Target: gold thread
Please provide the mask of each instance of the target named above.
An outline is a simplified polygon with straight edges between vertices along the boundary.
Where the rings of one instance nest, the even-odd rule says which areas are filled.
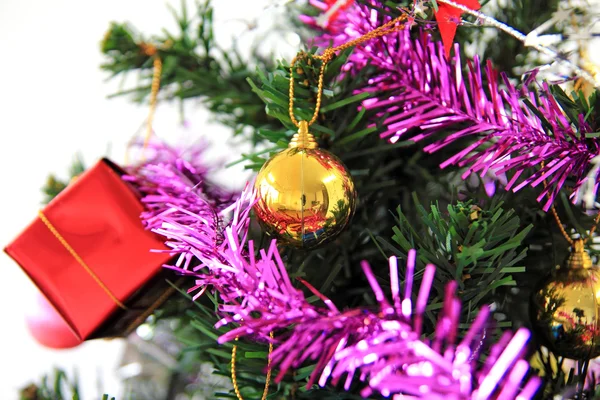
[[[572,247],[575,243],[575,242],[568,233],[565,228],[560,218],[554,205],[554,203],[551,207],[551,211],[560,231],[563,236]],[[600,222],[600,211],[594,220],[594,225],[590,228],[588,236],[581,240],[583,244],[587,243],[593,235],[596,230],[598,225]],[[545,179],[543,179],[543,183],[545,190],[548,186]],[[545,163],[542,160],[541,165],[542,169],[545,167]],[[583,233],[580,233],[581,238],[583,238]]]
[[[294,104],[294,68],[297,61],[302,58],[311,57],[322,62],[319,73],[316,104],[314,112],[312,117],[308,123],[309,127],[316,121],[321,106],[322,98],[323,84],[325,69],[328,62],[332,60],[336,52],[355,46],[369,40],[389,34],[400,30],[404,28],[404,24],[395,25],[407,19],[407,16],[404,14],[398,17],[360,37],[333,48],[327,48],[322,55],[309,55],[303,52],[299,52],[291,61],[289,70],[290,74],[289,99],[289,117],[296,127],[299,127],[299,121],[295,118],[293,110]]]
[[[238,400],[244,400],[240,392],[239,386],[237,380],[235,362],[236,364],[237,349],[237,345],[234,345],[232,349],[231,372],[232,382],[236,396],[237,396]],[[269,347],[267,367],[267,372],[265,385],[263,393],[261,400],[266,400],[268,393],[271,377],[272,372],[271,367],[271,357],[273,350],[273,342],[269,342]],[[272,340],[274,336],[272,330],[269,335]],[[235,340],[237,343],[238,339],[236,336]]]
[[[145,150],[149,143],[152,133],[152,126],[156,108],[157,104],[157,98],[160,86],[160,81],[162,70],[162,63],[161,59],[158,55],[154,54],[153,57],[153,76],[151,85],[150,102],[150,107],[149,114],[147,120],[146,134],[145,136],[143,148]]]
[[[140,43],[139,46],[143,54],[153,58],[153,72],[149,104],[149,113],[146,122],[146,131],[142,149],[146,150],[152,135],[152,127],[157,104],[158,93],[160,88],[160,84],[162,71],[162,61],[158,54],[158,50],[156,46],[146,43]],[[128,151],[126,151],[125,158],[125,164],[129,164],[129,156]],[[137,134],[137,132],[128,144],[127,148],[131,147],[133,141]],[[164,46],[170,46],[170,42],[166,42]]]
[[[566,230],[559,217],[555,207],[552,204],[551,211],[558,226],[563,236],[571,246],[574,242]]]
[[[55,237],[95,281],[106,293],[121,309],[127,310],[127,308],[110,290],[102,281],[92,270],[77,253],[57,230],[41,210],[38,213],[41,220]]]

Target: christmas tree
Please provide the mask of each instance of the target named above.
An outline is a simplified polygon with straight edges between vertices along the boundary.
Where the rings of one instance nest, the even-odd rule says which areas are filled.
[[[599,129],[598,75],[587,55],[594,28],[594,8],[588,2],[531,0],[502,2],[450,1],[311,0],[307,3],[286,3],[288,29],[301,35],[304,44],[295,60],[278,60],[255,53],[248,59],[215,43],[210,2],[200,2],[193,11],[183,7],[174,13],[180,30],[149,39],[127,24],[112,23],[101,45],[107,61],[101,66],[114,77],[135,73],[140,84],[119,94],[150,105],[149,134],[156,101],[199,101],[254,150],[248,153],[230,149],[258,177],[241,191],[232,191],[210,176],[214,169],[203,160],[204,148],[173,149],[152,137],[136,145],[145,156],[125,167],[122,178],[142,196],[142,225],[166,243],[160,254],[171,256],[159,278],[169,284],[144,287],[145,295],[158,299],[141,316],[155,332],[156,347],[167,348],[172,361],[166,385],[144,393],[150,383],[131,380],[129,398],[345,399],[374,398],[530,399],[595,398],[597,368],[593,359],[600,356],[600,308],[596,244]],[[62,398],[63,373],[57,374],[54,389],[47,380],[22,392],[23,398]],[[44,192],[51,198],[71,186],[52,178]],[[41,219],[66,248],[71,248],[43,214]],[[85,168],[78,164],[74,176]]]

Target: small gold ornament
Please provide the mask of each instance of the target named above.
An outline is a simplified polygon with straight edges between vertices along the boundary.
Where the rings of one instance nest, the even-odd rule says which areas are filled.
[[[333,59],[336,52],[347,49],[374,38],[402,30],[407,16],[404,14],[363,35],[336,47],[325,49],[322,55],[307,54],[300,51],[289,65],[289,116],[292,123],[298,127],[298,132],[292,139],[288,148],[277,154],[266,162],[258,173],[255,184],[259,196],[254,208],[258,219],[269,234],[279,238],[283,242],[300,248],[312,248],[332,240],[346,227],[354,213],[357,196],[352,178],[343,163],[333,154],[318,148],[316,141],[307,128],[318,119],[322,99],[325,69],[329,61]],[[294,114],[294,72],[298,75],[303,75],[304,69],[294,66],[299,59],[306,60],[307,65],[312,65],[313,59],[322,62],[319,71],[315,108],[312,117],[309,121],[298,121]],[[304,83],[307,87],[309,82],[305,79]]]
[[[592,265],[592,261],[589,255],[584,251],[584,240],[578,239],[573,242],[572,252],[562,267],[557,271],[556,275],[543,283],[540,289],[533,293],[533,308],[534,326],[546,345],[555,355],[577,360],[591,359],[600,356],[600,269]]]
[[[258,200],[254,208],[258,219],[269,234],[278,238],[283,242],[297,247],[310,248],[326,243],[336,237],[347,225],[355,211],[356,195],[354,184],[349,173],[341,161],[331,153],[318,147],[313,135],[308,132],[308,123],[300,120],[298,133],[294,135],[288,147],[268,160],[259,172],[255,184],[258,194]]]

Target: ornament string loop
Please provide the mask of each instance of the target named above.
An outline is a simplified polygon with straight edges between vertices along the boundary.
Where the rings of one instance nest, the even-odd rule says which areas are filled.
[[[237,345],[234,345],[232,349],[231,372],[232,382],[236,396],[237,396],[238,400],[244,400],[240,392],[239,386],[237,381],[236,368]],[[267,366],[267,372],[265,385],[263,393],[261,400],[266,400],[268,393],[271,377],[272,370],[271,369],[271,358],[273,350],[273,343],[270,341],[269,346]],[[272,340],[274,336],[272,330],[269,335]],[[236,336],[235,340],[237,343],[238,339]]]
[[[160,87],[162,71],[162,61],[158,53],[158,48],[152,44],[143,42],[138,45],[143,54],[153,59],[153,71],[149,103],[149,110],[146,122],[146,131],[142,148],[144,151],[148,147],[153,130],[153,122],[155,113],[157,106],[157,100]],[[128,164],[128,155],[126,152],[125,164]],[[165,47],[169,47],[170,43],[165,43]],[[131,146],[131,142],[135,139],[132,138],[128,147]]]
[[[153,72],[149,104],[150,104],[146,125],[146,132],[143,145],[143,149],[146,149],[149,143],[152,133],[152,126],[157,104],[157,99],[159,90],[162,71],[162,61],[158,53],[157,47],[148,43],[143,42],[139,44],[139,46],[142,52],[147,56],[153,58]]]
[[[153,56],[153,74],[151,86],[150,101],[150,105],[149,114],[147,119],[146,134],[144,140],[143,149],[146,149],[149,143],[152,133],[152,129],[153,121],[157,104],[157,98],[160,86],[160,81],[162,70],[162,60],[158,55],[154,54]]]
[[[308,58],[321,61],[321,65],[318,80],[317,95],[315,109],[312,117],[307,123],[308,126],[312,125],[318,117],[322,101],[323,83],[325,70],[327,65],[335,56],[336,52],[344,50],[375,38],[384,36],[388,34],[402,30],[405,25],[401,23],[408,18],[406,13],[396,18],[355,39],[349,41],[339,46],[327,48],[321,55],[317,55],[300,52],[293,58],[290,64],[289,107],[289,115],[292,122],[295,126],[300,128],[300,123],[296,118],[294,114],[294,76],[293,74],[295,65],[299,60]]]
[[[551,206],[551,212],[563,236],[566,240],[571,246],[575,246],[574,250],[581,248],[586,244],[596,231],[597,227],[600,222],[600,211],[596,216],[593,222],[593,226],[591,227],[587,236],[583,239],[583,233],[580,233],[581,239],[573,240],[566,230],[562,222],[554,205]],[[547,188],[547,183],[545,179],[543,181],[544,188]],[[542,168],[546,165],[543,161],[541,164]],[[577,241],[581,241],[581,244],[577,243]]]

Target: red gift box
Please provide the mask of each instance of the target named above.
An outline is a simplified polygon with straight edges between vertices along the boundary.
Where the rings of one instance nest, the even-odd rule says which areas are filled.
[[[123,172],[109,160],[103,159],[79,177],[47,205],[41,216],[34,220],[5,250],[23,269],[70,326],[75,334],[82,340],[103,335],[96,332],[108,320],[115,320],[114,314],[127,314],[130,321],[143,312],[138,305],[130,308],[127,300],[140,297],[140,289],[158,275],[163,264],[172,257],[167,253],[150,252],[154,249],[167,249],[160,237],[144,229],[140,217],[144,208],[133,188],[121,179]],[[89,270],[76,259],[76,255],[80,257]],[[61,243],[59,236],[63,237],[66,244]],[[69,253],[68,245],[76,254]]]

